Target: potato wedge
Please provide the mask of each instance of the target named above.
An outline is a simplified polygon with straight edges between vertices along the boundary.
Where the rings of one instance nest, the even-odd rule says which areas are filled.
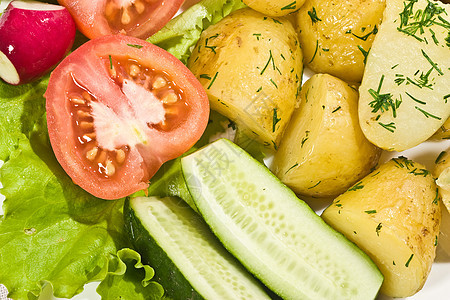
[[[284,135],[279,149],[274,157],[272,170],[281,180],[298,194],[317,197],[335,196],[343,192],[360,179],[370,172],[373,167],[377,164],[381,151],[367,140],[360,129],[357,112],[358,92],[346,83],[339,79],[327,74],[315,74],[302,87],[300,107],[295,110],[290,123]]]
[[[304,54],[305,64],[318,73],[328,73],[348,82],[361,82],[363,74],[366,56],[370,49],[374,38],[378,31],[385,6],[385,0],[370,0],[366,1],[354,0],[341,1],[337,0],[326,1],[318,0],[307,0],[297,13],[297,21],[300,41]]]
[[[421,165],[405,158],[400,156],[382,165],[343,194],[336,198],[330,206],[323,212],[322,217],[326,222],[354,242],[371,257],[385,277],[381,290],[385,294],[392,297],[408,297],[420,290],[425,282],[435,257],[437,240],[441,218],[440,202],[433,176]]]
[[[263,0],[243,0],[244,4],[245,4],[251,8],[268,16],[274,16],[274,17],[287,15],[296,11],[302,6],[305,0]]]
[[[217,111],[235,122],[239,129],[252,139],[256,139],[268,146],[276,148],[294,109],[297,104],[303,70],[302,55],[296,32],[290,22],[285,18],[274,18],[265,16],[248,8],[236,11],[203,32],[188,62],[188,66],[204,86],[210,99],[211,108]]]
[[[374,41],[369,55],[360,90],[359,114],[362,130],[368,139],[381,148],[392,151],[402,151],[418,145],[432,136],[444,123],[450,115],[450,56],[448,39],[450,32],[450,6],[437,1],[420,0],[416,1],[404,1],[388,0],[382,24]]]

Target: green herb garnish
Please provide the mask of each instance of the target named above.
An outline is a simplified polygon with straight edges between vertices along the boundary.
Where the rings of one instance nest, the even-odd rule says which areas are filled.
[[[274,108],[273,111],[273,132],[275,132],[277,123],[282,120],[280,119],[282,118],[278,118],[277,115],[277,108]]]
[[[364,188],[364,184],[363,186],[362,182],[359,182],[357,183],[352,187],[347,190],[350,191],[354,191],[359,190]]]
[[[282,12],[284,10],[295,10],[296,8],[296,1],[293,1],[293,2],[281,8]]]
[[[128,46],[139,49],[143,48],[143,46],[142,45],[132,44],[127,44],[127,46]]]
[[[317,16],[317,13],[315,7],[313,7],[311,11],[308,11],[308,15],[309,15],[313,24],[319,21],[323,21]]]

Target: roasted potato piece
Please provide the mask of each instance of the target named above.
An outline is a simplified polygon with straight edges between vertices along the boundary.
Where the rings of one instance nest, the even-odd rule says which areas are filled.
[[[306,0],[299,0],[295,1],[291,0],[243,0],[244,4],[245,4],[251,8],[268,16],[273,16],[275,17],[280,16],[284,16],[290,13],[297,11],[303,4]]]
[[[283,138],[279,149],[275,155],[273,163],[273,171],[281,180],[298,194],[318,197],[335,196],[343,192],[360,179],[370,172],[373,167],[377,164],[381,151],[367,140],[360,129],[357,112],[358,94],[356,90],[341,80],[326,74],[316,74],[305,83],[301,92],[301,106],[295,110],[290,123]]]
[[[409,297],[421,289],[429,273],[435,257],[437,241],[441,219],[440,202],[433,176],[421,165],[405,158],[401,157],[390,160],[381,166],[334,200],[332,204],[323,212],[322,217],[326,222],[354,242],[371,257],[385,277],[381,290],[385,294],[392,297]]]
[[[298,12],[297,17],[299,36],[303,51],[305,64],[318,73],[328,73],[348,82],[361,82],[367,54],[371,47],[374,38],[378,31],[385,6],[385,0],[369,0],[365,1],[355,0],[340,1],[336,0],[327,1],[317,0],[307,0]]]
[[[382,24],[369,53],[363,79],[359,90],[360,94],[359,110],[360,122],[363,132],[370,141],[381,148],[391,151],[402,151],[420,144],[432,136],[448,119],[450,114],[449,88],[450,80],[450,60],[448,39],[450,31],[447,25],[450,21],[450,6],[437,1],[420,0],[416,1],[402,1],[388,0]]]
[[[188,62],[188,66],[204,86],[210,99],[211,108],[217,111],[234,121],[240,130],[251,138],[256,139],[271,147],[276,147],[297,103],[300,89],[303,69],[302,54],[295,29],[285,17],[277,18],[268,17],[249,8],[236,11],[203,32]]]

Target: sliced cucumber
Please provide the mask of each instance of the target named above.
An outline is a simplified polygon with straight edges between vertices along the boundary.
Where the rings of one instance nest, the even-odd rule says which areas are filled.
[[[174,197],[161,198],[157,197],[138,197],[127,201],[125,205],[125,222],[135,247],[147,263],[155,269],[155,277],[163,286],[168,297],[174,299],[270,299],[263,289],[263,285],[251,276],[238,261],[226,251],[204,222],[199,214],[195,213],[188,205],[178,198]]]
[[[284,185],[264,166],[255,160],[239,147],[227,140],[221,139],[182,159],[182,167],[188,187],[199,211],[213,231],[229,251],[237,257],[243,265],[271,289],[285,299],[375,299],[383,280],[382,275],[370,258],[342,235],[333,230],[306,204]]]

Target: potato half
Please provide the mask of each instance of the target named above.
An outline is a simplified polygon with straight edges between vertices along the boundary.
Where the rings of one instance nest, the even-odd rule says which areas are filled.
[[[408,297],[420,290],[425,282],[434,261],[441,217],[440,203],[435,183],[432,174],[421,165],[401,156],[382,165],[333,201],[331,205],[323,212],[322,217],[326,222],[354,242],[371,257],[385,277],[381,290],[385,294],[392,297]]]
[[[296,32],[291,23],[284,17],[276,18],[268,17],[251,9],[247,8],[234,12],[203,32],[188,62],[188,66],[204,86],[210,99],[211,108],[217,111],[235,122],[240,130],[250,137],[256,139],[269,146],[276,148],[286,127],[299,98],[303,68],[301,51]]]
[[[365,60],[380,25],[385,5],[385,0],[347,0],[343,1],[335,0],[328,1],[318,0],[307,0],[297,14],[297,19],[300,42],[304,53],[305,64],[318,73],[328,73],[348,82],[361,82],[364,70]]]
[[[303,4],[306,0],[243,0],[244,3],[251,8],[268,16],[284,16],[293,12],[297,11]]]
[[[420,144],[432,136],[448,119],[450,114],[450,55],[448,38],[450,34],[450,6],[438,1],[419,0],[415,1],[405,1],[387,0],[383,21],[367,59],[367,63],[360,89],[359,116],[362,129],[367,138],[376,145],[386,150],[393,151],[402,151]]]
[[[377,164],[381,151],[367,140],[360,129],[357,112],[358,94],[357,90],[339,79],[327,74],[315,74],[304,85],[301,92],[301,103],[299,108],[295,110],[290,123],[284,135],[279,149],[275,155],[272,168],[275,174],[298,194],[319,197],[335,196],[343,192],[360,179],[370,172],[373,167]]]
[[[442,199],[443,203],[450,213],[450,147],[447,151],[443,151],[437,158],[434,173],[435,177],[437,178],[436,183],[439,189]]]

